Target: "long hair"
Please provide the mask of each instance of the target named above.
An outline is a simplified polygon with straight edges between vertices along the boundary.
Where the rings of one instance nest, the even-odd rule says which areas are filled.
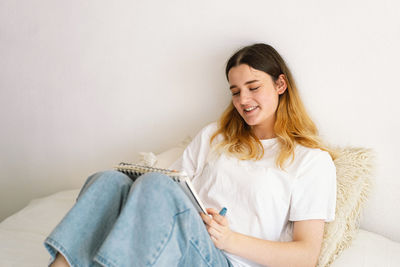
[[[277,165],[283,170],[285,162],[291,157],[294,159],[295,144],[299,144],[311,148],[317,148],[329,152],[332,158],[336,159],[336,152],[324,145],[318,135],[318,131],[316,126],[308,114],[300,98],[297,87],[291,73],[282,57],[279,54],[272,46],[262,43],[258,43],[253,45],[244,47],[239,50],[227,61],[225,73],[227,80],[230,69],[239,65],[245,64],[253,68],[269,74],[275,83],[281,74],[283,74],[287,84],[287,88],[283,94],[279,95],[279,101],[275,116],[274,132],[280,145],[280,150],[276,160]],[[217,130],[210,139],[210,145],[220,133],[223,138],[217,145],[217,149],[222,150],[231,154],[242,160],[258,160],[262,158],[264,154],[264,149],[262,144],[252,131],[250,127],[241,116],[231,102],[220,118]]]

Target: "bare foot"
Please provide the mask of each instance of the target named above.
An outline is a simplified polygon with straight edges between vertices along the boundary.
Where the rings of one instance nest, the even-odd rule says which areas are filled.
[[[58,252],[55,260],[50,267],[70,267],[68,263],[62,254],[59,253]]]

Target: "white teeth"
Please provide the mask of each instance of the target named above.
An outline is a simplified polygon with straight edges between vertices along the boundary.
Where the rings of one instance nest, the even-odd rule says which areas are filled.
[[[253,106],[255,107],[251,107],[246,109],[243,109],[248,112],[254,110],[256,107],[257,109],[257,106]]]

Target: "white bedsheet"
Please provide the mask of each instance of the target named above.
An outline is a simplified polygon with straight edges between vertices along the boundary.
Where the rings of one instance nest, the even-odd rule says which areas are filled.
[[[332,267],[350,266],[371,267],[400,267],[400,243],[392,241],[380,235],[369,232],[364,230],[360,230],[357,236],[353,241],[351,246],[342,253],[331,266]]]
[[[79,190],[71,190],[60,192],[47,197],[34,200],[29,203],[25,208],[4,220],[0,225],[0,267],[39,267],[47,266],[49,256],[43,245],[43,241],[56,225],[73,205]],[[396,267],[400,266],[400,243],[395,242],[376,234],[364,230],[360,230],[358,236],[353,242],[352,246],[343,252],[341,256],[336,260],[332,267],[345,267],[349,266],[372,267]]]
[[[33,200],[23,209],[6,219],[0,223],[0,266],[3,267],[40,267],[46,266],[50,257],[43,245],[43,241],[47,236],[73,205],[79,190],[69,190],[60,192],[44,198]]]

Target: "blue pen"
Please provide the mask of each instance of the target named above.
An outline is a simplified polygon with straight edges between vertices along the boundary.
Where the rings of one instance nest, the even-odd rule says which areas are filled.
[[[223,207],[219,213],[221,216],[225,216],[227,212],[227,208]]]

